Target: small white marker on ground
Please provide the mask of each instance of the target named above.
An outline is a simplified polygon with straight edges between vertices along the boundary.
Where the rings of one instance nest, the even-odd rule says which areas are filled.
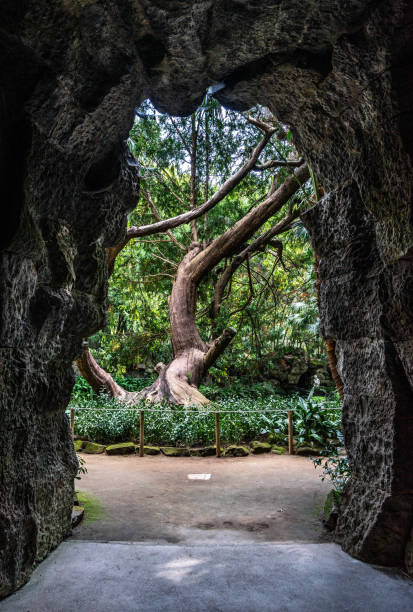
[[[211,474],[205,473],[207,474],[198,473],[194,473],[196,474],[189,474],[187,475],[188,479],[193,480],[208,480],[211,478]]]

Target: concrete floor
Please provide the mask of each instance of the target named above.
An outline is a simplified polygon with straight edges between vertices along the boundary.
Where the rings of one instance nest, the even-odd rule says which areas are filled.
[[[88,472],[75,486],[97,498],[102,506],[103,518],[93,524],[84,523],[74,530],[73,537],[77,539],[104,541],[143,541],[162,544],[171,543],[190,544],[210,542],[247,543],[271,541],[276,542],[330,542],[330,535],[323,527],[319,517],[330,485],[320,479],[320,470],[316,470],[307,457],[267,455],[239,458],[169,458],[162,456],[149,456],[142,458],[136,456],[116,457],[85,455]],[[188,480],[190,473],[206,473],[211,475],[210,480]]]
[[[191,546],[85,542],[71,540],[64,543],[37,568],[29,584],[0,604],[0,612],[80,612],[84,610],[97,610],[101,612],[232,612],[236,611],[257,612],[407,612],[413,609],[413,583],[389,572],[379,570],[346,556],[335,544],[283,544],[263,543],[231,545],[212,544]]]
[[[231,612],[238,610],[249,612],[407,612],[413,609],[413,583],[398,573],[372,567],[349,557],[336,545],[327,541],[330,536],[321,526],[319,515],[329,485],[322,483],[308,458],[265,456],[230,459],[202,458],[126,457],[86,456],[88,472],[76,486],[96,497],[102,505],[103,518],[93,523],[84,523],[36,569],[29,583],[12,596],[0,603],[0,612],[78,612],[91,609],[101,612]],[[211,473],[210,480],[188,480],[188,473]]]

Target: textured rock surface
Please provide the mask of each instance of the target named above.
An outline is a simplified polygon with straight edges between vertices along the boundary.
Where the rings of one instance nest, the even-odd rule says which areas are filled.
[[[251,451],[254,454],[260,454],[270,452],[272,449],[271,443],[258,441],[254,441],[250,443]]]
[[[0,549],[0,595],[5,595],[27,579],[36,561],[44,557],[69,531],[76,460],[64,410],[72,385],[71,362],[79,351],[81,341],[104,323],[106,283],[103,246],[117,243],[124,231],[126,214],[136,203],[138,178],[124,147],[136,104],[149,95],[160,109],[181,114],[192,111],[210,84],[224,83],[217,96],[225,103],[241,110],[257,102],[268,105],[280,119],[292,125],[295,142],[317,173],[327,195],[304,219],[320,259],[323,334],[337,340],[340,373],[345,384],[344,433],[354,476],[343,496],[337,534],[346,551],[375,563],[401,564],[413,517],[413,416],[413,291],[411,210],[413,130],[411,57],[413,5],[412,1],[314,0],[61,0],[2,0],[0,25],[0,113],[0,155],[2,198],[11,214],[10,222],[1,226],[0,332],[1,442]]]
[[[100,454],[104,453],[106,448],[105,445],[100,444],[93,442],[87,442],[83,447],[82,451],[87,454]]]
[[[124,443],[120,443],[106,446],[105,450],[106,454],[111,455],[122,455],[131,454],[135,453],[135,446],[133,442],[126,442]]]
[[[249,450],[246,446],[230,445],[224,449],[223,454],[224,457],[241,457],[249,455]]]
[[[271,449],[271,453],[279,455],[284,454],[286,453],[286,449],[283,447],[278,446],[276,445],[272,445]]]
[[[161,447],[160,449],[163,454],[169,457],[183,457],[191,455],[189,449],[185,448],[175,447]]]
[[[157,455],[161,452],[159,447],[148,446],[144,446],[144,454],[149,455]],[[137,451],[138,449],[140,447],[137,447]]]
[[[286,387],[297,388],[306,388],[310,389],[315,383],[323,387],[334,387],[334,385],[329,367],[327,361],[317,360],[310,360],[304,351],[297,351],[296,354],[284,356],[275,360],[271,375],[275,383]]]

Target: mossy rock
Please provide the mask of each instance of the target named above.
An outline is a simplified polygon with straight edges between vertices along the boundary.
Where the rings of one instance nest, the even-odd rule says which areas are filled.
[[[216,445],[212,446],[210,446],[204,447],[200,449],[200,456],[204,457],[209,456],[215,456],[216,454]],[[223,451],[223,448],[221,448],[221,455]]]
[[[223,454],[224,458],[225,456],[229,456],[238,457],[247,456],[250,454],[248,448],[244,446],[231,445],[224,450]]]
[[[74,450],[77,452],[81,451],[83,448],[87,443],[87,442],[83,440],[77,439],[78,440],[74,440],[73,445],[74,443]]]
[[[83,448],[82,451],[88,454],[100,454],[104,453],[106,447],[104,445],[92,442],[87,442]]]
[[[279,455],[287,453],[286,452],[286,448],[274,445],[271,448],[271,453]]]
[[[206,446],[208,447],[193,448],[189,449],[190,456],[199,456],[203,457],[210,456],[215,456],[216,454],[216,446]],[[222,448],[221,451],[222,453]]]
[[[114,444],[106,447],[106,453],[109,455],[120,455],[133,454],[135,451],[135,446],[133,442],[126,442],[122,443]]]
[[[322,454],[322,450],[316,447],[308,446],[300,446],[295,451],[296,455],[309,457],[307,456],[319,456]]]
[[[171,457],[178,457],[189,456],[190,452],[188,448],[174,447],[161,447],[160,449],[162,453],[166,456]]]
[[[266,453],[270,452],[272,448],[270,443],[266,442],[258,441],[252,441],[250,445],[252,453],[255,454],[259,454]]]
[[[149,455],[157,455],[161,453],[160,447],[150,446],[144,446],[144,454]],[[137,447],[137,451],[139,448],[140,447]]]

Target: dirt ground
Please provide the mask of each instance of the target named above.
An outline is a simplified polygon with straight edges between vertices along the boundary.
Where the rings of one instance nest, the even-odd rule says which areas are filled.
[[[330,486],[319,479],[319,472],[306,457],[265,455],[240,458],[169,458],[162,456],[139,456],[117,457],[84,455],[88,471],[77,484],[77,489],[94,497],[101,503],[102,517],[93,523],[84,522],[73,531],[73,539],[82,540],[196,544],[210,542],[326,542],[331,538],[320,522],[320,513]],[[190,480],[187,474],[210,474],[210,480]]]

